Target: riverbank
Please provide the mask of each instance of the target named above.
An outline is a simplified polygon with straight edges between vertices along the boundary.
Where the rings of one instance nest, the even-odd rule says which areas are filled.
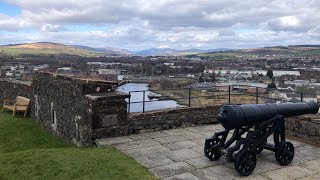
[[[149,84],[143,83],[128,83],[126,84],[118,87],[117,90],[118,91],[126,93],[130,93],[131,97],[130,99],[130,103],[128,107],[129,112],[143,112],[143,108],[146,111],[157,110],[162,109],[179,107],[180,106],[175,100],[171,99],[164,100],[163,98],[160,102],[157,98],[149,98],[149,94],[155,93],[149,89]],[[142,102],[144,101],[145,103]]]
[[[206,88],[191,88],[190,93],[188,87],[190,87],[194,81],[190,80],[191,81],[167,81],[161,80],[163,81],[155,81],[150,84],[150,90],[158,94],[162,94],[163,96],[158,98],[162,100],[167,100],[169,99],[177,101],[181,105],[189,106],[189,92],[190,94],[190,102],[191,106],[202,106],[220,104],[224,104],[229,103],[229,97],[228,92],[222,92],[214,89],[214,88],[210,89]],[[256,98],[251,94],[247,94],[239,92],[231,92],[231,104],[244,104],[256,103]],[[264,103],[264,99],[258,98],[259,103]]]

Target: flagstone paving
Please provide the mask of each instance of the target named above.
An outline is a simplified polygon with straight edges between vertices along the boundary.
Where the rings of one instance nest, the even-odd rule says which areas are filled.
[[[217,161],[211,161],[204,156],[203,150],[205,138],[214,134],[214,132],[223,129],[221,125],[207,125],[169,130],[150,132],[121,137],[101,139],[96,141],[98,147],[108,146],[113,146],[131,156],[137,161],[146,167],[151,172],[160,179],[171,180],[190,180],[239,179],[253,179],[258,180],[277,179],[281,179],[285,180],[290,179],[320,179],[320,148],[315,147],[304,143],[292,140],[287,140],[294,144],[295,148],[295,156],[291,164],[287,166],[280,166],[275,159],[273,152],[265,150],[257,156],[257,164],[255,169],[251,175],[247,177],[241,177],[234,169],[233,163],[227,163],[225,158],[221,158]]]

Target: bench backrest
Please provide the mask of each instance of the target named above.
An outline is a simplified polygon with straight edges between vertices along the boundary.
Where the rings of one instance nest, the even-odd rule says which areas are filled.
[[[25,97],[21,96],[17,96],[16,99],[15,104],[20,105],[29,105],[29,104],[31,100]]]

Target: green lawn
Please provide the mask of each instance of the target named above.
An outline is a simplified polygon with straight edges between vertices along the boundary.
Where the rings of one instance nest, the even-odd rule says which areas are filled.
[[[79,148],[72,145],[67,145],[61,140],[49,134],[38,126],[31,118],[24,118],[20,116],[16,118],[11,118],[11,113],[5,112],[0,112],[0,179],[117,179],[121,180],[134,179],[157,179],[149,173],[147,169],[138,164],[133,158],[127,156],[114,148]]]

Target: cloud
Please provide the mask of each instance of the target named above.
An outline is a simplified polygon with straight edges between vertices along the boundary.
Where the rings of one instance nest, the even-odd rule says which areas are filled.
[[[60,26],[58,25],[46,24],[41,27],[41,31],[46,32],[57,32],[60,28]]]
[[[232,0],[221,0],[217,1],[205,0],[123,0],[119,1],[103,0],[57,0],[53,1],[41,0],[7,0],[6,2],[20,8],[22,12],[17,16],[0,15],[0,30],[8,32],[16,32],[17,38],[27,30],[33,30],[38,31],[32,35],[43,41],[53,41],[78,43],[99,46],[111,46],[136,49],[164,46],[179,48],[189,48],[196,47],[207,48],[230,47],[234,48],[254,46],[279,45],[284,45],[292,43],[308,44],[309,42],[320,43],[315,37],[319,37],[320,2],[315,0],[248,0],[244,1]],[[0,42],[2,44],[9,41],[18,41],[13,35]],[[89,26],[98,28],[84,30]],[[63,28],[72,26],[76,28]]]

